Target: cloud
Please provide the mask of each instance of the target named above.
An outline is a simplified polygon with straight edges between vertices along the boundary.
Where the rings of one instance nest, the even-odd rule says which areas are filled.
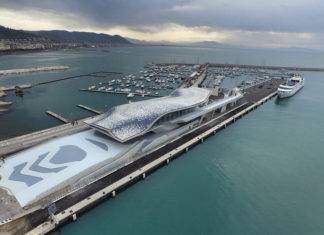
[[[166,24],[147,27],[138,27],[134,29],[129,27],[122,26],[118,26],[105,30],[105,32],[110,34],[115,33],[142,40],[155,41],[183,42],[190,42],[207,41],[205,40],[214,41],[218,41],[220,42],[226,40],[227,36],[227,32],[220,32],[214,31],[210,28],[205,26],[188,27],[172,23],[168,23]]]
[[[0,24],[9,27],[17,29],[32,30],[50,30],[63,28],[73,30],[80,28],[81,29],[82,20],[78,20],[78,16],[71,14],[67,14],[63,16],[58,14],[54,12],[48,11],[44,12],[36,10],[28,9],[24,11],[18,11],[20,12],[0,8]]]
[[[12,27],[32,30],[49,29],[59,29],[102,32],[130,37],[143,40],[160,41],[165,40],[175,42],[202,41],[215,41],[239,45],[276,47],[274,46],[295,46],[319,48],[324,46],[319,39],[323,39],[324,29],[324,0],[273,0],[269,1],[251,0],[238,0],[234,1],[222,0],[111,0],[54,0],[14,0],[0,0],[0,24]]]
[[[292,47],[299,47],[318,48],[322,46],[318,44],[318,38],[312,33],[305,33],[283,32],[266,32],[244,31],[232,31],[228,37],[228,43],[238,45],[253,47],[265,47],[269,48]]]
[[[61,15],[70,14],[78,15],[81,19],[85,19],[90,26],[96,25],[102,27],[117,25],[133,26],[162,24],[169,22],[190,27],[197,26],[206,26],[216,28],[236,30],[259,31],[292,32],[324,32],[324,1],[320,0],[273,0],[269,1],[253,0],[187,0],[93,0],[71,0],[41,0],[1,0],[1,8],[5,8],[18,11],[23,10],[30,9],[42,11],[51,11]]]

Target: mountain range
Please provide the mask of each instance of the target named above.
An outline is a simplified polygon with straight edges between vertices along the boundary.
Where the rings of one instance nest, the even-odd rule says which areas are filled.
[[[31,31],[17,30],[4,27],[0,25],[0,39],[9,40],[47,40],[52,42],[61,43],[82,43],[105,44],[103,43],[110,44],[116,44],[129,45],[133,43],[124,38],[118,35],[101,34],[89,32],[71,32],[62,30],[42,31]]]
[[[24,40],[35,42],[41,41],[45,42],[54,43],[68,44],[72,43],[79,44],[102,45],[104,46],[108,44],[111,45],[131,45],[154,46],[176,46],[199,47],[203,47],[225,49],[231,48],[232,49],[265,49],[285,51],[301,51],[301,52],[318,51],[313,49],[305,48],[294,47],[284,48],[258,48],[235,45],[217,42],[215,41],[187,42],[180,43],[165,41],[159,41],[155,42],[135,39],[123,37],[119,35],[110,35],[101,33],[85,32],[79,32],[75,31],[73,32],[62,30],[40,31],[33,31],[17,30],[4,27],[0,25],[0,43],[2,39],[3,40],[15,41]],[[0,52],[1,50],[1,42],[0,44]]]

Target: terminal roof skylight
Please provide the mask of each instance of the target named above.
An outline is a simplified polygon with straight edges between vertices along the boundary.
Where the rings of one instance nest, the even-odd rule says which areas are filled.
[[[196,106],[207,101],[210,94],[210,90],[196,87],[190,87],[176,90],[171,94],[169,96],[121,105],[111,108],[108,112],[86,122],[87,124],[121,142],[124,142],[136,137],[147,132],[158,119],[164,115],[172,112],[187,109]]]

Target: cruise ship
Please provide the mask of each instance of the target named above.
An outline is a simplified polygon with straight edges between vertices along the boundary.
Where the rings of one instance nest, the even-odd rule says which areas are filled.
[[[304,87],[304,79],[300,76],[293,76],[293,77],[288,79],[286,84],[280,85],[278,89],[278,97],[281,98],[285,98],[293,96],[296,93],[301,89]]]
[[[85,193],[95,193],[113,182],[103,181],[104,177],[112,175],[120,169],[131,166],[135,162],[140,159],[147,162],[147,156],[161,147],[199,128],[216,113],[220,114],[235,108],[243,96],[240,90],[236,88],[224,94],[218,94],[217,90],[195,87],[177,89],[167,96],[115,106],[105,113],[86,120],[87,128],[69,135],[54,138],[6,157],[0,164],[0,197],[1,201],[0,216],[0,233],[4,231],[17,234],[25,233],[52,217],[66,213],[75,213],[64,211],[69,207],[89,196]],[[136,163],[131,170],[137,170]],[[55,218],[50,221],[55,226]]]

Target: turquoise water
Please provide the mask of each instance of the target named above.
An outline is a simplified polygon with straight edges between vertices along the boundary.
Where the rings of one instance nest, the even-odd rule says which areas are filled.
[[[114,199],[106,201],[79,217],[76,222],[65,225],[52,234],[290,234],[323,234],[324,228],[324,186],[324,154],[324,104],[324,73],[305,72],[306,84],[303,90],[293,97],[283,101],[273,99],[216,135],[208,139],[174,161],[169,166],[161,168],[148,177],[119,194]],[[142,65],[148,62],[196,62],[198,57],[200,62],[234,62],[262,64],[266,60],[267,65],[307,66],[324,67],[324,54],[280,53],[268,51],[230,50],[160,47],[140,48],[113,48],[109,54],[98,51],[63,51],[7,56],[0,57],[0,69],[37,65],[68,65],[72,68],[66,72],[27,75],[0,80],[0,86],[14,81],[36,81],[99,70],[113,70],[128,73],[139,71]],[[78,87],[90,85],[92,81],[86,78],[81,78],[36,88],[22,98],[10,96],[6,99],[14,99],[15,103],[11,112],[0,115],[0,128],[2,137],[58,124],[43,113],[48,109],[69,115],[83,117],[90,113],[76,109],[75,104],[80,103],[103,109],[126,101],[124,97],[109,95],[82,93],[78,91]]]

